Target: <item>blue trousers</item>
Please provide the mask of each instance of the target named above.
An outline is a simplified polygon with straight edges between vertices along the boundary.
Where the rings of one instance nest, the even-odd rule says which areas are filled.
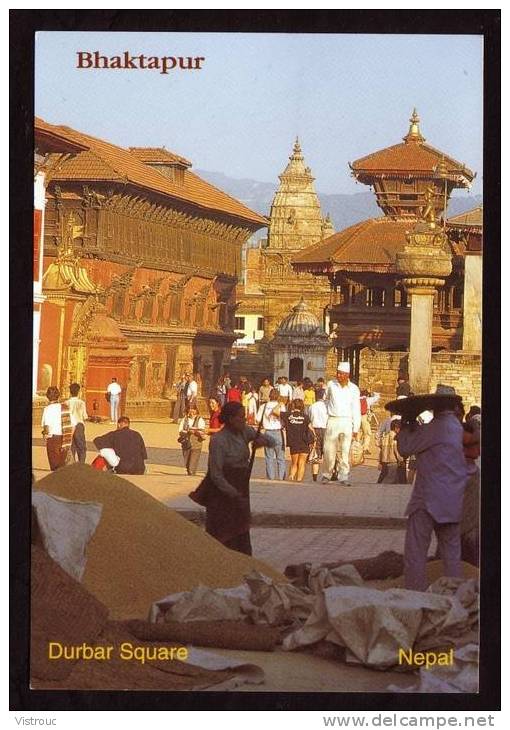
[[[428,586],[426,569],[428,552],[433,532],[437,535],[439,554],[443,563],[444,575],[450,577],[462,577],[463,573],[461,563],[461,546],[460,523],[439,523],[424,509],[418,509],[408,516],[404,553],[404,574],[405,588],[409,590],[426,591]]]
[[[110,405],[111,421],[115,424],[120,416],[119,408],[120,400],[120,395],[114,395],[112,394],[110,398]]]
[[[283,438],[281,430],[274,430],[267,432],[277,440],[277,445],[274,447],[264,447],[266,471],[267,478],[271,480],[277,479],[284,480],[286,475],[286,469],[285,452]]]

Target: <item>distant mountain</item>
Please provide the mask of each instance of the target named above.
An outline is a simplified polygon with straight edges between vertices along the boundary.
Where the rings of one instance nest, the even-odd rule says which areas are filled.
[[[326,194],[318,193],[323,215],[330,214],[336,232],[365,219],[382,215],[382,211],[377,206],[373,192],[368,191],[351,194]],[[273,198],[277,188],[277,184],[257,181],[250,179],[236,179],[219,172],[196,170],[197,174],[230,195],[241,201],[250,208],[260,214],[268,216]],[[453,216],[478,206],[482,204],[482,195],[460,195],[451,199],[448,209],[448,215]],[[260,238],[260,231],[255,237]]]

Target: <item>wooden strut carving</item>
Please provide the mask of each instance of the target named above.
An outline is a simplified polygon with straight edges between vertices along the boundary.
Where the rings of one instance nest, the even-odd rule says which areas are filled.
[[[89,327],[92,320],[95,314],[102,309],[104,309],[104,306],[99,295],[90,295],[79,308],[76,313],[71,334],[71,341],[82,342],[86,340]]]
[[[80,250],[80,257],[89,258],[119,256],[124,260],[143,258],[146,266],[171,271],[172,264],[179,270],[191,267],[197,272],[218,273],[233,277],[238,275],[240,248],[251,232],[241,224],[230,223],[215,217],[203,217],[196,213],[177,209],[160,200],[151,201],[135,191],[113,185],[99,190],[89,185],[82,185],[81,203],[74,203],[74,210],[88,228],[89,212],[99,211],[98,217],[90,219],[92,224],[88,236]],[[64,200],[62,185],[52,184],[53,204],[55,212],[53,241],[56,248],[60,243],[59,234],[63,221],[71,207],[70,201]],[[52,233],[48,231],[46,241],[50,240]]]
[[[120,275],[114,274],[110,285],[104,290],[103,295],[106,298],[111,295],[123,291],[127,291],[130,287],[136,270],[141,267],[143,262],[140,261]]]

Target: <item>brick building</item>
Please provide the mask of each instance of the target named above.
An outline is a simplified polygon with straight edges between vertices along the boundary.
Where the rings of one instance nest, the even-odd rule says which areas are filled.
[[[36,136],[51,133],[76,146],[72,157],[65,148],[44,150],[45,187],[44,254],[42,266],[42,302],[37,373],[37,391],[42,394],[50,384],[59,386],[66,394],[69,382],[81,382],[90,414],[108,415],[104,390],[114,375],[123,387],[123,407],[132,416],[168,416],[174,384],[184,370],[195,371],[205,397],[220,374],[228,367],[234,334],[236,286],[241,273],[241,248],[255,230],[267,225],[266,219],[195,175],[188,160],[163,148],[123,148],[66,127],[51,125],[36,118]]]

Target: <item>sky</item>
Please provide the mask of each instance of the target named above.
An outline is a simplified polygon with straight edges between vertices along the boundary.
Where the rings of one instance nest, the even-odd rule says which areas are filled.
[[[264,34],[41,32],[36,37],[35,113],[50,123],[63,124],[122,146],[163,146],[191,160],[195,169],[221,172],[231,177],[275,182],[286,164],[297,134],[306,160],[316,178],[315,187],[321,193],[356,193],[367,189],[351,178],[348,163],[371,152],[399,142],[408,131],[410,114],[415,106],[421,119],[421,130],[428,143],[460,161],[477,173],[471,192],[482,193],[483,89],[483,36],[472,35]],[[174,70],[163,76],[158,70],[76,69],[78,51],[98,52],[109,57],[129,51],[132,55],[205,57],[200,70]]]

